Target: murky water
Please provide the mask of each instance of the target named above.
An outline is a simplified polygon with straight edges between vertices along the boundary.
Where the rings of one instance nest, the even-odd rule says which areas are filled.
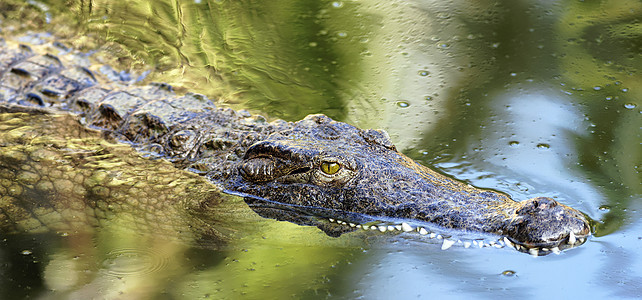
[[[247,209],[239,215],[235,238],[217,247],[197,247],[192,243],[111,226],[86,234],[44,234],[4,235],[0,245],[0,293],[2,299],[31,298],[113,299],[346,298],[380,299],[403,298],[562,298],[642,298],[642,233],[640,187],[642,104],[642,4],[638,1],[230,1],[3,1],[0,6],[2,32],[18,27],[55,32],[67,46],[88,51],[99,50],[94,56],[121,70],[147,75],[143,81],[167,81],[181,91],[195,91],[220,100],[220,104],[262,113],[270,117],[297,120],[310,113],[323,113],[361,127],[386,129],[402,152],[449,175],[481,187],[502,190],[519,200],[546,195],[585,212],[596,221],[596,235],[580,247],[555,255],[535,258],[509,249],[467,249],[455,246],[443,252],[439,244],[416,235],[391,235],[359,232],[332,239],[316,229],[258,218]],[[236,209],[244,211],[239,199],[229,199]]]

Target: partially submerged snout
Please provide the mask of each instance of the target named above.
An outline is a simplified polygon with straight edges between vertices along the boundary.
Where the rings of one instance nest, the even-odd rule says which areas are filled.
[[[244,196],[253,209],[264,216],[306,225],[315,225],[333,237],[358,228],[370,228],[374,225],[360,226],[361,221],[394,220],[434,225],[445,230],[457,230],[468,233],[474,232],[498,235],[503,242],[521,251],[539,255],[555,252],[583,243],[590,232],[589,222],[583,214],[550,198],[539,197],[521,202],[513,201],[508,195],[490,190],[482,190],[440,174],[419,164],[396,150],[385,132],[373,130],[362,130],[347,124],[334,121],[325,116],[314,115],[294,124],[290,130],[276,133],[252,145],[225,186],[228,192]],[[320,224],[316,219],[335,220],[334,224],[350,226],[344,230]],[[380,231],[384,228],[411,228],[387,224],[377,227]],[[422,235],[428,232],[426,227],[412,227]]]
[[[506,225],[504,233],[515,246],[519,250],[528,251],[534,254],[538,251],[543,252],[555,252],[582,244],[591,233],[590,226],[587,218],[580,212],[576,210],[547,197],[536,197],[522,202],[518,202],[514,211]]]

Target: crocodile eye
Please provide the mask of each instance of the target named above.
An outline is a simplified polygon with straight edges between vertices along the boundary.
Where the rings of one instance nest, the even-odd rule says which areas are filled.
[[[321,165],[321,170],[326,174],[331,175],[335,174],[341,169],[341,165],[335,162],[322,162]]]

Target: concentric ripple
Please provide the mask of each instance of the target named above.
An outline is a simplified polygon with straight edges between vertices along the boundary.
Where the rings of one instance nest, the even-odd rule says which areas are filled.
[[[121,248],[110,251],[107,255],[106,259],[102,261],[102,266],[106,271],[110,275],[118,277],[150,274],[165,269],[169,262],[170,256],[158,251],[154,251],[154,249]]]

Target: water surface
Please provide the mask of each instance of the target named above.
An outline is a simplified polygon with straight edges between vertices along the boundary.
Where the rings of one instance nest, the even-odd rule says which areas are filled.
[[[638,1],[229,1],[8,1],[0,5],[2,33],[32,30],[53,32],[66,45],[84,51],[95,51],[94,58],[143,78],[141,83],[159,81],[171,83],[179,92],[192,91],[217,99],[219,104],[293,122],[311,113],[323,113],[363,128],[387,129],[400,150],[423,163],[476,186],[504,191],[519,200],[548,195],[589,215],[595,221],[596,233],[585,245],[559,254],[536,258],[508,249],[466,249],[458,245],[442,252],[439,243],[409,234],[395,235],[359,232],[332,239],[317,229],[258,218],[247,209],[238,220],[239,235],[221,247],[201,247],[148,232],[138,233],[112,226],[87,235],[33,234],[3,236],[0,248],[0,298],[163,298],[172,299],[229,298],[347,298],[380,299],[403,298],[575,298],[642,298],[642,233],[640,189],[642,77],[642,4]],[[229,198],[230,203],[242,204],[239,199]]]

